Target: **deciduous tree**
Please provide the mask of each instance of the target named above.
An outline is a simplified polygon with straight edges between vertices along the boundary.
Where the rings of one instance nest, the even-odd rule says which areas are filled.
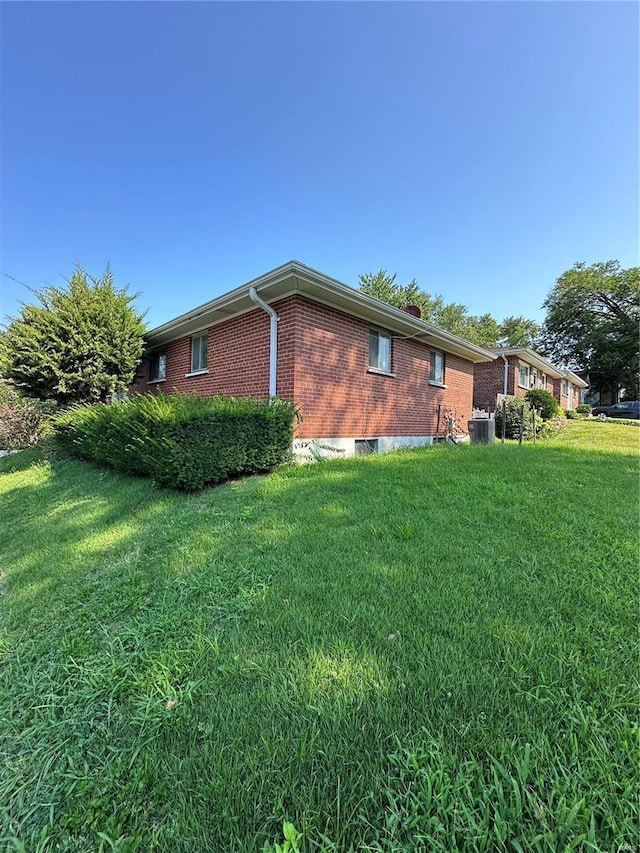
[[[551,359],[572,369],[587,373],[592,387],[617,394],[620,388],[626,389],[626,397],[636,399],[639,395],[638,381],[639,359],[638,337],[640,317],[640,267],[623,269],[617,260],[588,265],[579,262],[560,276],[544,304],[547,311],[542,333],[540,346]]]
[[[522,316],[509,316],[504,319],[500,325],[499,344],[502,346],[522,346],[535,348],[537,339],[540,332],[540,328],[539,324]]]
[[[538,330],[537,324],[522,317],[508,317],[501,324],[489,313],[478,315],[470,314],[467,307],[460,303],[446,303],[441,295],[433,296],[421,289],[414,278],[406,285],[401,285],[396,280],[396,274],[389,274],[386,270],[382,269],[375,273],[364,274],[359,276],[361,291],[396,307],[403,308],[409,305],[415,305],[420,308],[423,320],[482,347],[494,347],[499,344],[522,345],[530,345]]]

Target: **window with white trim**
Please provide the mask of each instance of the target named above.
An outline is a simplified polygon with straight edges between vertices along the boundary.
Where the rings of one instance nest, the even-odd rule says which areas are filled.
[[[519,366],[519,380],[518,378],[519,386],[522,387],[529,388],[529,366],[521,364]]]
[[[160,353],[151,356],[150,365],[150,381],[160,381],[166,379],[166,354]]]
[[[200,335],[192,337],[191,342],[191,372],[194,373],[207,370],[207,342],[208,336],[206,332]]]
[[[443,352],[439,351],[431,350],[430,355],[430,381],[440,384],[444,384],[445,368],[445,357]]]
[[[561,393],[564,397],[568,395],[568,384],[567,380],[563,379],[561,383]]]
[[[374,330],[369,330],[369,368],[391,373],[391,338],[388,334]]]

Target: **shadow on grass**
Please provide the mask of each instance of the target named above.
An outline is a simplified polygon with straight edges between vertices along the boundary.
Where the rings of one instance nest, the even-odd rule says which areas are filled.
[[[333,592],[342,585],[351,588],[349,564],[352,560],[364,574],[389,583],[395,572],[404,583],[406,570],[454,571],[456,561],[491,564],[523,559],[523,550],[536,563],[544,554],[554,563],[588,552],[605,555],[610,545],[599,533],[609,520],[618,531],[623,491],[637,498],[637,455],[586,451],[569,447],[498,447],[432,448],[358,460],[339,460],[301,468],[286,468],[270,477],[256,477],[190,495],[155,489],[148,480],[123,477],[85,463],[54,457],[36,483],[5,488],[3,520],[5,561],[10,565],[10,588],[15,593],[38,582],[38,589],[74,581],[85,574],[113,572],[115,564],[134,565],[160,582],[178,574],[246,560],[274,569],[295,589],[313,568]],[[27,450],[8,473],[18,474],[43,461],[42,455]]]
[[[145,480],[128,479],[75,462],[56,459],[28,485],[15,483],[3,517],[0,547],[9,577],[7,624],[32,669],[26,676],[14,658],[12,726],[25,754],[36,756],[43,740],[54,753],[64,736],[76,765],[89,766],[82,780],[97,828],[104,829],[111,814],[125,814],[108,832],[144,837],[150,825],[162,828],[171,849],[222,849],[235,838],[243,849],[257,849],[285,814],[334,839],[340,850],[367,833],[361,814],[385,817],[380,805],[393,744],[418,739],[425,730],[461,762],[490,751],[507,764],[524,741],[533,743],[540,763],[539,783],[562,760],[565,741],[590,756],[590,732],[629,702],[625,685],[633,680],[634,606],[637,457],[560,447],[434,448],[288,469],[188,496],[156,490]],[[50,781],[26,776],[47,763],[44,757],[14,765],[13,808],[24,835],[38,827],[16,792],[42,785],[41,802],[64,801],[64,766]],[[612,784],[603,792],[597,762],[592,773],[572,774],[563,793],[572,802],[599,790],[593,809],[619,816],[624,808]],[[624,738],[610,727],[597,730],[618,769],[629,765]],[[72,792],[64,810],[82,825],[88,806]],[[185,814],[185,824],[172,834],[174,814]],[[31,713],[49,725],[37,730]],[[412,849],[409,831],[397,837]]]
[[[27,470],[34,465],[44,460],[45,457],[44,450],[39,448],[34,448],[21,451],[4,456],[0,458],[0,475],[14,473]]]

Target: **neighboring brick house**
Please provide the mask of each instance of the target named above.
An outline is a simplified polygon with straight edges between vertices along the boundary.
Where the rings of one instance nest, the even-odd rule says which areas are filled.
[[[398,446],[428,444],[441,432],[446,410],[453,410],[464,426],[472,413],[473,375],[474,364],[494,361],[491,353],[422,321],[419,317],[380,302],[294,260],[147,333],[148,356],[138,380],[129,392],[144,392],[161,386],[165,391],[193,392],[201,396],[220,394],[266,398],[274,394],[297,403],[303,419],[296,431],[294,450],[333,448],[347,455],[374,450],[385,451]]]
[[[583,400],[584,392],[588,387],[588,383],[570,370],[564,369],[560,371],[562,375],[560,378],[554,380],[554,388],[553,393],[561,408],[565,410],[574,410]]]
[[[561,408],[566,410],[576,407],[580,401],[580,390],[587,387],[587,383],[570,371],[558,368],[541,355],[528,347],[500,347],[489,350],[497,356],[495,361],[476,365],[474,372],[474,389],[473,396],[474,406],[495,411],[499,395],[522,397],[531,389],[536,388],[546,390],[554,395]]]

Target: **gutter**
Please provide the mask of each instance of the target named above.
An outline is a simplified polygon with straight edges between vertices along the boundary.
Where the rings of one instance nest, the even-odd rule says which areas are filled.
[[[255,287],[249,287],[248,293],[251,300],[265,311],[270,316],[270,348],[269,371],[269,397],[276,397],[277,360],[277,325],[279,318],[275,310],[264,301],[257,293]]]
[[[504,362],[504,372],[503,389],[503,393],[505,397],[507,395],[508,383],[508,359],[504,354],[500,353],[501,356]]]
[[[415,336],[425,343],[475,363],[492,361],[498,358],[496,354],[405,313],[401,309],[388,305],[296,261],[290,262],[146,332],[145,338],[152,347],[166,343],[207,328],[217,323],[251,311],[251,302],[264,308],[264,297],[258,303],[251,295],[251,290],[264,293],[266,298],[276,301],[294,294],[301,295],[311,300],[331,307],[346,314],[409,336]]]

